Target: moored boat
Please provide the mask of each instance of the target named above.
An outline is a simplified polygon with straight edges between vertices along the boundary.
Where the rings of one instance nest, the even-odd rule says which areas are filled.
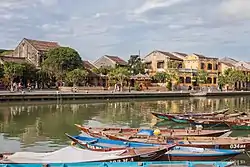
[[[59,163],[51,165],[31,164],[0,164],[0,167],[161,167],[210,167],[227,167],[232,166],[235,162],[219,161],[173,161],[149,161],[145,162],[97,162],[77,163]]]
[[[226,120],[240,118],[241,116],[245,116],[248,115],[244,112],[239,112],[241,113],[227,114],[220,114],[212,116],[200,116],[194,117],[176,116],[170,115],[168,116],[169,120],[170,120],[177,123],[182,123],[186,124],[189,123],[197,125],[206,125],[206,123],[202,123],[205,122],[210,122],[208,124],[215,125],[226,126],[225,122],[224,121]]]
[[[241,153],[241,151],[237,150],[212,149],[208,149],[189,147],[184,147],[180,146],[172,147],[169,145],[167,145],[169,151],[164,154],[159,160],[176,161],[185,161],[189,160],[196,161],[202,161],[200,160],[206,161],[227,160],[232,158],[237,155]],[[159,146],[161,145],[155,144],[140,143],[132,142],[125,142],[117,140],[112,140],[106,139],[96,138],[81,136],[72,136],[65,134],[75,143],[73,144],[77,144],[81,147],[96,151],[105,151],[119,150],[123,149],[127,147],[146,147]]]
[[[95,128],[87,127],[76,124],[75,124],[81,131],[93,137],[104,137],[103,133],[108,134],[120,134],[139,135],[154,136],[155,131],[151,129],[146,129],[126,128]],[[229,132],[231,131],[229,129],[225,130],[202,130],[194,129],[196,130],[182,129],[171,129],[161,128],[156,130],[163,136],[212,136],[217,137]]]
[[[53,152],[47,153],[22,152],[18,152],[11,154],[1,155],[0,164],[63,164],[69,164],[76,163],[74,164],[89,162],[119,162],[140,161],[149,161],[158,159],[166,153],[167,149],[164,147],[158,147],[136,148],[127,148],[122,150],[106,152],[98,152],[94,151],[86,150],[80,148],[69,146]]]
[[[229,108],[225,108],[227,109],[224,109],[212,112],[202,113],[198,113],[194,112],[193,114],[193,112],[187,113],[161,113],[151,112],[152,114],[153,115],[160,119],[169,120],[169,116],[175,116],[190,117],[195,117],[208,116],[212,116],[220,114],[223,114],[227,112],[228,110],[229,112]]]
[[[122,135],[124,136],[106,134],[106,137],[112,140],[117,140],[134,142],[138,142],[156,144],[175,144],[178,146],[196,147],[201,148],[205,148],[226,149],[231,149],[236,150],[240,149],[245,150],[250,150],[250,139],[246,137],[239,138],[237,137],[175,137],[169,138],[171,137],[157,136],[148,136],[150,137],[142,136],[136,136]]]

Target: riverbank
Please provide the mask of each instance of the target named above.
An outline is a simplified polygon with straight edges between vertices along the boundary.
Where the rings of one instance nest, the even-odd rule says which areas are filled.
[[[140,92],[136,91],[128,92],[114,92],[108,91],[76,93],[70,92],[63,92],[52,90],[53,91],[49,90],[45,91],[41,91],[23,92],[10,92],[4,91],[0,92],[0,101],[34,101],[57,100],[82,100],[87,99],[85,100],[100,99],[124,99],[147,98],[154,98],[177,97],[200,97],[223,96],[243,96],[250,95],[250,91],[238,91],[218,92],[220,91],[212,92],[202,92],[196,93],[188,91],[180,91],[158,92]]]

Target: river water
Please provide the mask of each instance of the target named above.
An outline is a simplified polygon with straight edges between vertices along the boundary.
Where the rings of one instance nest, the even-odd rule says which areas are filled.
[[[47,151],[52,151],[65,146],[70,143],[64,134],[66,132],[72,135],[78,134],[79,132],[74,125],[75,123],[98,127],[102,126],[129,127],[137,128],[138,127],[152,127],[156,126],[161,127],[186,128],[167,122],[157,122],[157,119],[150,114],[150,112],[171,112],[175,113],[184,112],[207,112],[226,108],[230,108],[230,113],[235,113],[235,110],[249,112],[250,110],[250,96],[246,97],[224,97],[202,98],[176,98],[154,99],[142,99],[138,100],[134,99],[124,100],[105,100],[101,101],[97,100],[91,101],[63,101],[61,100],[49,102],[24,102],[16,103],[6,102],[0,103],[0,152],[31,151],[36,151],[40,152]],[[237,163],[250,165],[250,158],[246,155],[237,156]],[[234,131],[231,136],[248,136],[250,131]]]

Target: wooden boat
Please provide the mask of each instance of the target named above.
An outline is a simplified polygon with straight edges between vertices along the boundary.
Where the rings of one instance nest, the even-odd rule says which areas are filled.
[[[228,167],[233,165],[234,163],[235,162],[217,161],[194,161],[196,162],[188,161],[151,161],[149,162],[97,162],[77,163],[70,163],[72,164],[65,163],[61,163],[53,164],[53,167]],[[0,164],[0,167],[52,167],[52,166],[47,165],[35,164]]]
[[[231,129],[235,129],[235,130],[239,129],[244,130],[250,129],[250,119],[247,115],[247,117],[244,117],[242,116],[246,114],[242,114],[239,118],[236,114],[233,114],[237,117],[232,117],[228,118],[228,117],[216,119],[189,119],[190,124],[196,125],[200,125],[208,127],[211,126],[217,126],[230,127]]]
[[[249,120],[243,121],[245,120],[240,121],[242,120],[238,120],[234,121],[229,121],[225,122],[226,125],[230,127],[230,129],[237,130],[250,130],[250,122]]]
[[[229,112],[229,108],[225,108],[227,109],[224,109],[212,112],[202,113],[190,113],[192,112],[188,113],[161,113],[151,112],[153,115],[160,119],[169,120],[169,116],[174,116],[189,117],[194,117],[209,116],[214,116],[219,114],[223,114],[227,112],[228,110]]]
[[[222,123],[224,122],[222,121],[229,119],[235,119],[240,117],[243,116],[248,115],[244,112],[240,112],[242,113],[226,114],[228,115],[224,114],[219,114],[214,116],[210,116],[194,117],[196,118],[190,117],[186,117],[174,116],[170,116],[169,119],[170,119],[174,122],[179,123],[189,123],[193,124],[194,122],[205,121],[212,121],[210,122],[214,125],[215,124],[227,125]],[[196,125],[200,125],[198,122]]]
[[[113,140],[117,140],[135,142],[147,143],[156,144],[163,144],[161,145],[168,144],[175,144],[178,146],[194,147],[203,148],[227,149],[231,149],[236,150],[240,149],[245,150],[250,150],[250,139],[246,137],[237,138],[235,137],[175,137],[169,138],[171,137],[157,136],[138,136],[120,135],[116,135],[104,134],[106,138]]]
[[[47,153],[22,152],[17,152],[13,154],[1,156],[0,164],[51,164],[49,165],[58,164],[70,164],[74,163],[76,164],[90,162],[119,162],[140,161],[149,161],[158,159],[166,153],[167,149],[164,147],[158,147],[132,148],[128,148],[121,150],[106,152],[98,152],[94,151],[86,150],[80,148],[69,146],[53,152]]]
[[[150,129],[146,129],[126,128],[95,128],[87,127],[76,124],[75,124],[81,131],[93,137],[103,137],[102,133],[109,134],[121,134],[138,135],[142,135],[153,136],[154,134],[154,130]],[[170,129],[162,128],[158,130],[160,132],[162,136],[212,136],[217,137],[229,132],[231,131],[229,130],[195,130],[175,129]]]
[[[242,152],[238,150],[234,150],[212,149],[208,149],[189,147],[175,146],[177,147],[167,145],[169,151],[164,154],[160,159],[161,160],[174,161],[189,161],[187,160],[195,161],[199,161],[203,160],[208,161],[214,161],[221,160],[230,159],[237,155],[241,153]],[[75,143],[73,144],[77,144],[81,147],[89,149],[95,151],[105,151],[103,152],[109,151],[120,150],[129,147],[146,147],[159,146],[161,145],[155,144],[138,143],[134,142],[125,142],[117,140],[113,140],[97,138],[88,137],[80,136],[71,136],[67,134],[66,135]]]

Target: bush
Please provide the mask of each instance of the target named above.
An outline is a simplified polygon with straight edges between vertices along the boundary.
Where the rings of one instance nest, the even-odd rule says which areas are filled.
[[[172,83],[170,82],[168,82],[166,86],[166,87],[170,92],[172,89]]]
[[[140,89],[140,85],[137,83],[136,82],[135,86],[134,86],[136,91],[142,91]]]

